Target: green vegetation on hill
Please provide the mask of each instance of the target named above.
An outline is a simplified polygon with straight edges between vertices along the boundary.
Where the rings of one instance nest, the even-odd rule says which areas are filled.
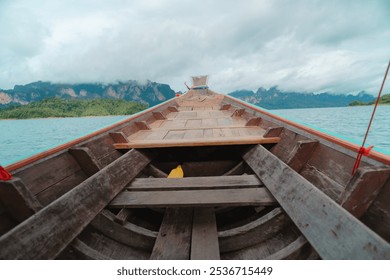
[[[349,106],[362,106],[371,105],[375,104],[376,100],[368,102],[354,101],[349,104]],[[390,94],[386,94],[382,96],[381,97],[379,101],[379,104],[382,105],[390,105]]]
[[[119,99],[102,99],[80,100],[74,100],[55,98],[49,98],[38,102],[33,102],[26,105],[18,105],[0,109],[0,119],[19,119],[36,118],[59,117],[72,117],[95,116],[118,115],[130,115],[140,111],[146,109],[146,105],[134,102],[131,102]]]

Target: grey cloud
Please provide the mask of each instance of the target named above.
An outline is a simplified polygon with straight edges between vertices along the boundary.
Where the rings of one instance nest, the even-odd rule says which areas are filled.
[[[36,80],[49,80],[55,82],[111,82],[130,79],[144,80],[148,79],[171,84],[175,90],[185,90],[183,83],[192,75],[210,74],[210,84],[216,91],[227,92],[239,89],[256,89],[261,86],[268,87],[276,85],[285,90],[312,91],[355,92],[366,90],[375,94],[390,53],[390,34],[389,5],[387,1],[289,1],[285,0],[269,1],[250,0],[246,1],[196,1],[160,0],[146,1],[102,0],[38,1],[16,0],[1,3],[0,35],[6,39],[0,47],[0,89]]]

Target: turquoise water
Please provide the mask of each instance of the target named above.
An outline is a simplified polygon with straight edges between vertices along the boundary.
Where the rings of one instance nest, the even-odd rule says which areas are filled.
[[[348,141],[361,145],[373,110],[373,106],[361,106],[357,107],[318,108],[303,109],[271,110],[272,113],[319,130]],[[374,145],[374,150],[390,155],[390,106],[378,106],[365,146],[369,146]]]
[[[0,120],[0,165],[4,166],[10,164],[46,150],[75,139],[110,125],[128,117],[129,116],[107,116],[103,117],[91,117],[69,118],[30,119],[24,120]]]
[[[67,142],[117,122],[129,116],[108,116],[106,117],[62,118],[18,120],[0,120],[0,165],[7,165]],[[367,106],[363,107],[349,107],[304,109],[272,110],[271,112],[291,120],[320,130],[338,137],[360,145],[363,139],[373,108],[372,106]],[[376,150],[383,153],[390,154],[390,106],[380,106],[377,110],[375,118],[367,141],[366,146],[374,145]]]

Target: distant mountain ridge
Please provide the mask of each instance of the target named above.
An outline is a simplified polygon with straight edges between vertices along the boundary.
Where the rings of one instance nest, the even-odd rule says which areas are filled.
[[[369,102],[375,99],[373,96],[364,92],[361,92],[357,95],[353,95],[322,93],[318,94],[310,93],[286,92],[280,90],[276,87],[272,87],[269,89],[260,88],[255,92],[248,90],[243,90],[235,91],[228,94],[230,95],[252,104],[268,109],[281,109],[304,108],[340,107],[348,106],[352,101]]]
[[[109,84],[90,83],[76,84],[64,84],[39,81],[25,85],[17,85],[11,90],[0,90],[0,106],[3,107],[13,104],[27,104],[31,102],[40,101],[48,98],[57,97],[65,99],[85,99],[104,98],[123,99],[129,101],[135,101],[153,106],[169,99],[175,96],[175,92],[171,89],[169,85],[149,81],[142,83],[130,80],[125,82],[120,82]]]

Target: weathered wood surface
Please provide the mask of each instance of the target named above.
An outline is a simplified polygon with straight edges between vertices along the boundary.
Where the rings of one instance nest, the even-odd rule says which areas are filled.
[[[75,239],[71,244],[72,245],[72,249],[83,259],[88,260],[109,260],[112,259],[108,257],[93,249],[80,240],[79,239]]]
[[[109,133],[109,134],[116,144],[117,143],[124,143],[128,142],[128,140],[126,136],[123,132],[119,131],[121,132],[113,132]]]
[[[300,252],[308,243],[305,237],[303,236],[299,236],[298,238],[287,246],[271,255],[266,257],[265,259],[268,260],[281,260],[292,259],[296,259]]]
[[[240,161],[240,162],[228,171],[223,174],[222,176],[227,176],[240,175],[244,173],[245,169],[245,163],[242,161]]]
[[[242,188],[242,189],[196,190],[149,191],[126,191],[122,192],[112,200],[109,206],[113,208],[117,208],[160,207],[194,207],[221,206],[236,206],[259,205],[271,205],[275,204],[275,200],[266,188]]]
[[[186,260],[190,258],[191,238],[193,215],[193,208],[167,208],[152,252],[150,259],[155,260]]]
[[[128,218],[132,215],[132,211],[130,209],[126,208],[122,208],[115,217],[114,221],[122,225],[124,225],[127,221]]]
[[[85,147],[76,147],[78,148],[73,148],[69,149],[69,153],[74,157],[80,166],[81,168],[87,176],[91,176],[99,171],[102,167],[98,160],[90,150],[89,148]]]
[[[280,208],[276,208],[265,215],[261,215],[260,217],[253,221],[241,226],[219,232],[218,235],[220,244],[221,252],[228,252],[242,249],[244,248],[253,246],[275,236],[283,229],[288,226],[292,224],[291,221],[285,213]]]
[[[262,185],[259,179],[254,175],[244,175],[240,176],[227,176],[219,177],[221,176],[198,177],[172,178],[135,178],[127,188],[127,190],[132,191],[155,191],[178,190],[188,190],[211,189],[218,189],[241,188],[258,187]]]
[[[3,205],[7,211],[15,220],[19,222],[23,221],[40,210],[43,207],[27,187],[23,183],[21,179],[17,178],[13,178],[12,180],[6,181],[0,181],[0,200]]]
[[[259,177],[275,197],[280,204],[315,249],[323,259],[390,259],[390,244],[384,240],[358,220],[343,208],[294,171],[262,146],[257,145],[242,157]]]
[[[152,164],[149,164],[146,169],[147,172],[152,176],[156,178],[167,178],[168,176],[168,174],[167,174]]]
[[[0,238],[0,259],[53,259],[75,238],[108,203],[115,196],[151,161],[151,160],[136,150],[131,150],[120,158],[83,182],[73,189],[25,221]]]
[[[294,171],[299,172],[300,172],[312,155],[314,150],[318,144],[318,141],[308,140],[302,140],[297,142],[290,155],[286,162]]]
[[[137,249],[148,250],[152,250],[157,236],[157,232],[150,230],[132,223],[128,222],[123,225],[118,224],[115,220],[115,215],[111,212],[107,210],[103,210],[93,219],[90,225],[97,230],[103,234],[111,239],[121,243],[132,247]]]
[[[357,170],[357,171],[351,179],[346,188],[340,199],[340,204],[352,214],[359,218],[365,213],[385,184],[390,177],[390,167],[365,167]]]
[[[199,138],[199,141],[196,141],[197,138],[188,139],[166,140],[163,141],[159,140],[145,140],[131,141],[128,143],[117,143],[113,145],[117,149],[129,149],[136,148],[140,149],[145,148],[152,148],[175,147],[182,147],[205,146],[213,146],[236,145],[261,144],[279,143],[280,137],[264,137],[261,135],[256,136],[238,137],[211,138]]]
[[[139,122],[135,122],[135,125],[139,128],[137,129],[144,130],[151,130],[151,128],[146,121],[141,121]]]
[[[217,229],[214,208],[212,207],[205,208],[195,208],[194,213],[192,231],[191,250],[191,254],[190,258],[197,260],[218,260],[220,259],[218,239]]]
[[[264,137],[279,137],[282,132],[283,132],[284,128],[282,127],[269,127],[264,134]]]

